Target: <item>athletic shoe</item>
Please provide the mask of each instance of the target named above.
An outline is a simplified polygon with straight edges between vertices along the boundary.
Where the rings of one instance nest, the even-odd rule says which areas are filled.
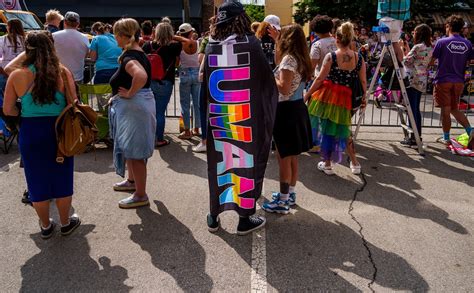
[[[415,140],[413,139],[415,143],[413,144],[415,145],[411,145],[411,148],[414,149],[418,149],[418,145],[417,145]],[[421,144],[423,149],[426,149],[426,145],[423,143],[423,139],[420,137]]]
[[[350,167],[352,174],[357,175],[361,174],[361,166],[360,164],[356,165],[352,165],[354,164],[351,162],[350,163]]]
[[[290,194],[289,192],[289,197],[288,202],[289,206],[293,206],[296,205],[296,194],[295,192],[291,192]],[[280,194],[279,192],[275,192],[273,193],[272,194],[272,200],[279,200],[280,196]]]
[[[134,182],[130,182],[128,179],[121,182],[114,184],[113,189],[115,191],[123,191],[132,192],[136,190],[135,184]]]
[[[81,222],[79,218],[76,214],[74,214],[70,217],[69,222],[69,224],[61,227],[61,235],[64,236],[70,235],[76,228],[80,226]]]
[[[25,190],[22,196],[21,201],[23,204],[27,204],[32,205],[32,202],[30,201],[29,194],[28,190]]]
[[[143,197],[145,198],[140,198],[136,197],[133,195],[119,201],[119,207],[123,209],[129,209],[141,207],[150,205],[149,204],[149,200],[147,196]]]
[[[324,161],[320,161],[317,166],[318,170],[322,171],[323,172],[327,175],[334,175],[335,173],[332,167],[332,165],[328,166],[326,166]]]
[[[39,221],[39,223],[41,231],[41,238],[44,239],[48,239],[52,237],[56,226],[53,220],[53,219],[50,218],[50,225],[48,229],[44,229],[42,226],[41,221]]]
[[[406,137],[408,138],[406,138],[402,141],[400,141],[400,143],[402,146],[409,147],[417,146],[416,141],[414,139],[410,138]]]
[[[211,216],[209,213],[207,216],[207,220],[208,230],[209,232],[214,233],[218,231],[220,227],[220,220],[218,216]]]
[[[266,202],[268,203],[263,204],[262,209],[266,211],[267,212],[283,214],[288,214],[290,210],[288,201],[283,201],[278,198],[278,199],[271,202]]]
[[[443,144],[447,147],[451,145],[451,141],[450,140],[446,140],[442,137],[441,137],[436,140],[436,141]]]
[[[243,236],[248,234],[265,226],[266,220],[264,217],[260,216],[252,216],[248,217],[240,217],[239,223],[237,229],[237,233],[239,236]]]
[[[201,153],[203,153],[207,151],[207,146],[201,142],[196,146],[192,148],[193,153],[194,152]]]

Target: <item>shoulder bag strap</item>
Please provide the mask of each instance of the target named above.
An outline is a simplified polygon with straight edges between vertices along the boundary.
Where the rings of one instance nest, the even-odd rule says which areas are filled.
[[[73,105],[74,103],[73,98],[72,100],[71,90],[69,85],[68,78],[66,72],[67,69],[63,68],[61,68],[61,75],[64,85],[64,89],[65,89],[64,93],[67,105]]]
[[[162,47],[160,44],[156,43],[154,44],[158,45],[158,49],[154,50],[153,46],[154,42],[152,41],[150,41],[150,43],[151,53],[156,54],[158,54]]]

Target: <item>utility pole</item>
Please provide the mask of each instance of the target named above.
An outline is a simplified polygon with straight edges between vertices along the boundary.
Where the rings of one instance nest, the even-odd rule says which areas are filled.
[[[190,21],[190,4],[189,0],[184,0],[182,1],[183,5],[183,22],[185,22],[189,23]]]

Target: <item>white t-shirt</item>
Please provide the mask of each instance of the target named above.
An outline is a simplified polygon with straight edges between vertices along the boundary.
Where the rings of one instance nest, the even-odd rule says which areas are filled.
[[[61,63],[69,69],[72,73],[74,77],[75,81],[82,82],[83,78],[85,59],[89,49],[89,42],[87,37],[75,29],[67,29],[53,33],[53,37],[55,42],[55,48],[58,56]]]
[[[336,41],[334,37],[329,37],[325,38],[322,38],[312,44],[310,54],[311,59],[315,60],[319,60],[318,63],[315,68],[315,77],[317,78],[319,74],[323,64],[324,58],[327,54],[333,52],[337,50]]]
[[[15,53],[15,49],[13,45],[10,41],[7,36],[2,36],[4,37],[0,37],[0,66],[3,68],[12,60],[17,56],[24,51],[24,45],[20,42],[17,39],[17,49]]]
[[[284,56],[281,62],[276,69],[274,73],[275,77],[279,78],[281,69],[285,69],[288,70],[294,73],[294,77],[291,83],[290,92],[286,95],[281,94],[283,93],[279,93],[279,102],[287,101],[294,95],[301,83],[302,79],[302,77],[298,69],[298,64],[296,60],[293,56],[289,55],[285,55],[287,56]]]

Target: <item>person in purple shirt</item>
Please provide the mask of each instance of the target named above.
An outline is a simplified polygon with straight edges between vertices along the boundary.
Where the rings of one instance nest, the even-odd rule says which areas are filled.
[[[468,147],[472,149],[474,140],[474,133],[467,118],[458,108],[460,96],[462,95],[464,86],[464,74],[467,63],[473,56],[471,43],[460,35],[464,25],[464,21],[460,16],[452,15],[446,21],[446,33],[448,37],[438,40],[433,52],[433,59],[438,59],[439,64],[434,81],[434,96],[436,106],[441,107],[441,114],[443,133],[442,143],[449,144],[451,124],[451,114],[463,126],[470,137]]]

